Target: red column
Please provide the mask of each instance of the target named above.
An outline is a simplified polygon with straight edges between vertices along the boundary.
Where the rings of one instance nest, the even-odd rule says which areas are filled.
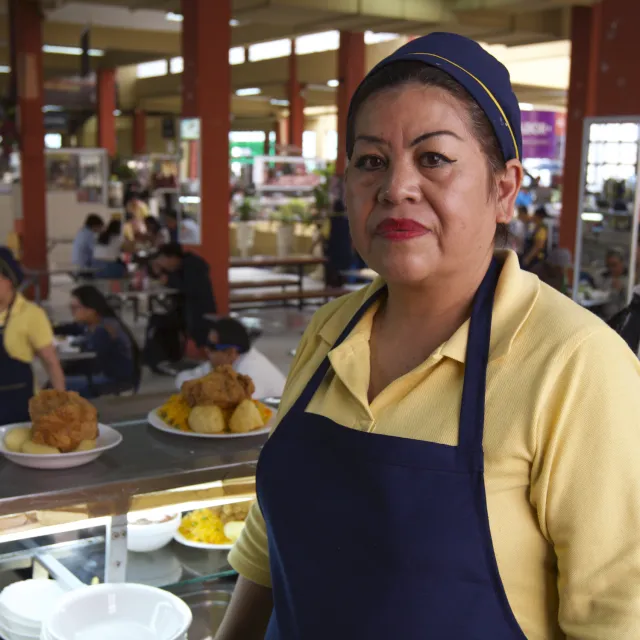
[[[97,135],[97,146],[108,151],[109,156],[113,157],[116,153],[117,146],[116,135],[116,125],[114,112],[116,108],[116,73],[115,69],[102,69],[98,71],[97,82],[97,116],[98,120]]]
[[[201,246],[192,248],[206,259],[210,266],[213,285],[220,313],[228,313],[229,223],[229,141],[231,76],[228,59],[231,37],[229,22],[231,18],[231,0],[182,0],[182,42],[184,65],[182,82],[183,116],[200,118],[201,190]]]
[[[284,118],[279,120],[278,127],[279,131],[278,140],[278,144],[281,145],[281,148],[285,148],[289,146],[290,142],[289,137],[289,118]]]
[[[346,164],[346,131],[349,103],[353,94],[365,75],[365,50],[364,33],[356,33],[340,31],[340,46],[338,56],[338,78],[340,83],[338,89],[338,151],[336,163],[336,175],[344,175]]]
[[[142,155],[146,154],[147,147],[146,140],[146,114],[143,110],[135,109],[133,115],[132,129],[133,145],[133,155]]]
[[[265,137],[263,148],[263,154],[265,155],[269,155],[270,149],[270,141],[269,137],[271,132],[267,129],[264,133]]]
[[[47,265],[47,240],[44,141],[44,124],[42,112],[43,100],[42,19],[37,0],[11,0],[9,6],[11,14],[11,46],[14,53],[17,94],[21,159],[22,221],[22,229],[27,230],[21,237],[23,247],[22,260],[29,269],[45,269]],[[46,296],[46,282],[42,282],[44,290]]]
[[[571,30],[572,48],[568,102],[566,142],[563,178],[563,200],[559,231],[559,242],[562,247],[574,252],[576,239],[577,217],[580,206],[582,185],[580,183],[583,129],[584,117],[595,116],[597,95],[601,15],[602,4],[591,7],[573,7],[572,12]]]
[[[298,77],[298,72],[297,57],[295,47],[295,38],[292,41],[292,50],[289,59],[289,78],[288,82],[289,116],[288,130],[289,144],[298,149],[300,154],[302,153],[302,143],[304,128],[304,114],[305,100],[303,94],[303,89]]]

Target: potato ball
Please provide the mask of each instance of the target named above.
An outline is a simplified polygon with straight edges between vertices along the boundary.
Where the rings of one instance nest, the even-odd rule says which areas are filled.
[[[229,425],[231,432],[238,433],[246,433],[255,430],[264,426],[263,420],[259,410],[253,401],[246,399],[240,403],[230,418]]]
[[[20,452],[24,443],[31,438],[31,428],[27,427],[19,427],[12,430],[5,435],[4,442],[5,446],[9,451],[16,452]]]
[[[197,406],[192,409],[189,415],[188,423],[190,428],[196,433],[211,434],[222,433],[225,429],[225,421],[223,412],[218,406]]]

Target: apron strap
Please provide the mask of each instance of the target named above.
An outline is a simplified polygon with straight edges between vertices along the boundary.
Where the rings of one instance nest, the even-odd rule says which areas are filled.
[[[483,469],[484,461],[483,442],[486,387],[486,373],[489,357],[493,304],[495,292],[501,270],[501,264],[494,258],[474,298],[472,310],[467,344],[459,430],[459,450],[461,455],[468,456],[474,467],[479,470]]]

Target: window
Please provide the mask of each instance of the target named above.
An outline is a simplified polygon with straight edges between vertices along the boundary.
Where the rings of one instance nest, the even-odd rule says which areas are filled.
[[[181,56],[170,59],[169,64],[169,70],[171,74],[178,74],[183,72],[184,68],[184,58]]]
[[[302,153],[303,157],[308,158],[317,158],[317,135],[315,131],[303,131],[302,149]]]
[[[330,161],[335,161],[337,157],[338,147],[338,136],[337,131],[327,131],[325,134],[325,158]]]
[[[265,139],[265,131],[231,131],[229,134],[229,140],[232,142],[245,143],[260,142],[264,143]]]
[[[339,47],[339,32],[335,30],[301,36],[296,39],[296,53],[301,55],[332,50],[337,50]]]
[[[148,78],[166,75],[168,72],[168,61],[163,59],[164,60],[157,60],[138,64],[136,70],[136,78]]]
[[[396,39],[400,37],[400,35],[396,33],[392,33],[365,31],[365,44],[374,44],[384,42],[391,40]]]
[[[256,44],[249,46],[249,60],[253,62],[261,60],[271,59],[288,56],[291,54],[291,40],[287,39],[280,39]]]
[[[229,64],[234,65],[241,64],[246,61],[245,56],[245,48],[241,46],[237,47],[234,47],[229,50]]]

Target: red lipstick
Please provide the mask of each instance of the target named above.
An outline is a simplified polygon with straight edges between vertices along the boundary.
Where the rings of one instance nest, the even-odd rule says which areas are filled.
[[[421,224],[411,219],[403,219],[387,218],[377,226],[375,231],[376,235],[380,236],[388,240],[395,241],[407,240],[425,235],[430,232],[428,229]]]

